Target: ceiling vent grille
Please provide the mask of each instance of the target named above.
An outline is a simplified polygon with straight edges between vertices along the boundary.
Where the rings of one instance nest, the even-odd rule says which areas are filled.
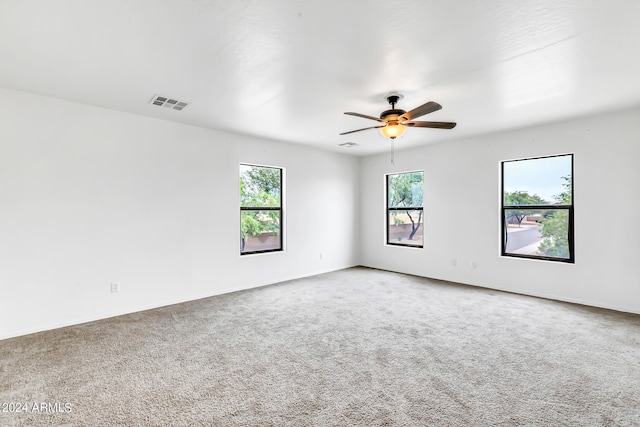
[[[179,111],[183,109],[190,104],[187,102],[181,101],[167,97],[159,95],[155,95],[150,102],[150,104],[171,109]]]

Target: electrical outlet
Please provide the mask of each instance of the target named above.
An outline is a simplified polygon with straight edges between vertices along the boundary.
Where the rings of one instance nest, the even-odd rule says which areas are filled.
[[[120,283],[118,282],[112,282],[111,285],[111,292],[114,293],[119,292],[120,290]]]
[[[323,253],[320,253],[319,256],[320,259],[323,259]]]
[[[451,260],[451,265],[453,266],[457,266],[457,260],[458,259],[454,258],[452,259]]]
[[[470,264],[471,266],[471,268],[475,268],[477,267],[476,262],[475,260],[472,260]]]

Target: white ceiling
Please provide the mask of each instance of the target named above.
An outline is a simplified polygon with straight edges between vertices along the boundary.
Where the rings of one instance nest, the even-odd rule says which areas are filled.
[[[378,0],[233,0],[0,0],[0,87],[9,88],[169,120],[361,155],[389,150],[389,143],[375,129],[339,137],[340,132],[371,126],[377,122],[341,114],[347,110],[375,116],[388,107],[383,97],[394,90],[405,95],[397,107],[409,110],[430,100],[439,102],[444,108],[421,119],[458,122],[455,130],[411,129],[395,143],[397,149],[482,133],[574,117],[640,104],[640,2],[636,0],[422,0],[393,2]],[[148,104],[155,93],[191,102],[182,112]],[[349,141],[360,144],[353,148],[342,148],[337,145]]]

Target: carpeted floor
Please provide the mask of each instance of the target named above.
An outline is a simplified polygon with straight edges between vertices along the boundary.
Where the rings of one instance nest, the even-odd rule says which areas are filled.
[[[614,312],[363,268],[351,269],[32,335],[0,341],[0,425],[141,426],[151,425],[184,426],[640,426],[640,316]]]

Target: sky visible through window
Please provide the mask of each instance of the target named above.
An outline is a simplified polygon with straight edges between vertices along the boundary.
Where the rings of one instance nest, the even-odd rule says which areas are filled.
[[[546,201],[551,203],[555,203],[555,196],[565,191],[562,176],[571,176],[571,156],[562,156],[516,161],[512,161],[504,162],[503,166],[504,176],[504,192],[509,193],[516,191],[525,191],[532,195],[537,195]]]

